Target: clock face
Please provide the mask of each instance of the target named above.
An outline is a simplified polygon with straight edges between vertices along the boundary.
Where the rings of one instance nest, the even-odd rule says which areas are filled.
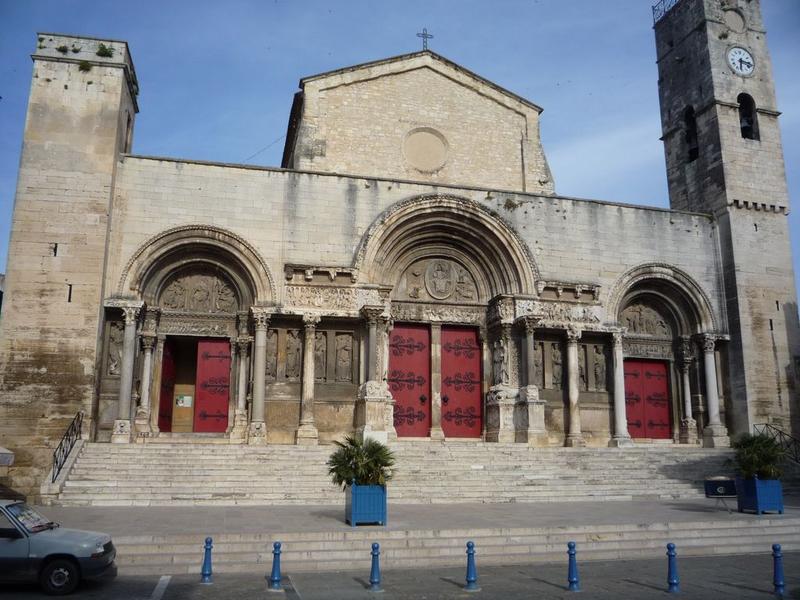
[[[740,47],[732,47],[727,54],[728,65],[739,75],[750,75],[753,73],[755,65],[754,59],[748,51]]]

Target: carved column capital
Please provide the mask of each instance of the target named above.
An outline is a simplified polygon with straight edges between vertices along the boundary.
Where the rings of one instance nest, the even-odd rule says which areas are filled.
[[[141,342],[143,350],[148,351],[152,351],[156,341],[156,336],[153,334],[146,333],[141,335]]]
[[[307,333],[313,333],[319,323],[321,319],[320,315],[308,313],[303,315],[302,319],[304,328]]]
[[[530,314],[519,317],[516,322],[523,328],[526,334],[533,334],[535,329],[543,318],[543,316],[541,315]]]
[[[143,328],[143,332],[154,335],[157,330],[159,317],[161,310],[157,307],[150,307],[148,306],[145,311]]]
[[[126,326],[134,324],[137,320],[141,310],[141,306],[123,306],[125,307],[120,307],[123,313],[124,318]]]
[[[611,332],[612,338],[612,344],[614,348],[622,346],[623,342],[623,338],[624,332],[621,330]]]
[[[252,338],[248,336],[243,336],[245,337],[240,337],[235,340],[235,344],[240,354],[240,356],[244,356],[247,352],[252,341]]]
[[[268,328],[271,314],[268,310],[264,308],[252,307],[251,312],[253,319],[254,325],[256,330],[265,330]]]
[[[362,315],[367,321],[370,326],[377,325],[377,323],[384,311],[384,307],[380,306],[364,305],[360,311]]]
[[[708,333],[704,333],[699,335],[699,340],[704,352],[708,353],[714,351],[717,338],[714,334]]]
[[[566,334],[568,343],[577,343],[581,338],[582,334],[582,330],[575,326],[569,326],[566,330]]]

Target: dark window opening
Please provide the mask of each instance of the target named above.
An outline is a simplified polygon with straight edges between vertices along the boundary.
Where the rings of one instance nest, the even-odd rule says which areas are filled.
[[[756,223],[754,223],[754,229],[757,233],[758,229],[758,224]]]
[[[124,153],[131,153],[132,143],[132,119],[129,113],[127,116],[127,122],[125,138],[125,142]]]
[[[771,319],[769,319],[769,327],[770,331],[773,331],[773,320]]]
[[[692,162],[698,158],[699,154],[699,148],[697,130],[697,124],[693,107],[689,107],[685,109],[683,117],[684,121],[686,148],[688,162]]]
[[[742,93],[736,98],[739,105],[739,116],[741,135],[744,139],[759,140],[759,136],[757,116],[755,103],[753,99],[750,95]]]
[[[55,257],[57,257],[58,253],[58,243],[53,243],[51,246],[52,251],[52,255]]]
[[[779,311],[780,311],[780,305],[778,300],[775,301],[776,306],[776,310]]]
[[[71,284],[67,284],[68,289],[67,300],[68,303],[71,303],[72,299],[72,291],[73,285]]]

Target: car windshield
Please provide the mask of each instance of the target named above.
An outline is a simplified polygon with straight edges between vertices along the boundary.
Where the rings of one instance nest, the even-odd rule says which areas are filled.
[[[30,533],[34,533],[57,526],[57,525],[45,517],[23,502],[7,505],[6,510],[22,524]]]

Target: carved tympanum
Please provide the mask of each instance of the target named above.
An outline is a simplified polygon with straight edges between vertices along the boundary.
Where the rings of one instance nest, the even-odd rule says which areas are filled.
[[[628,334],[654,336],[657,337],[672,337],[672,331],[663,316],[650,306],[640,303],[635,303],[627,307],[622,313],[621,318],[622,325],[627,328]]]
[[[194,271],[181,273],[172,279],[163,289],[159,297],[158,303],[162,308],[194,312],[219,313],[234,313],[239,309],[238,300],[235,292],[231,285],[217,274]]]
[[[441,258],[419,260],[406,269],[399,282],[397,299],[418,300],[423,301],[478,302],[478,294],[475,282],[471,275],[463,266],[452,260]]]

